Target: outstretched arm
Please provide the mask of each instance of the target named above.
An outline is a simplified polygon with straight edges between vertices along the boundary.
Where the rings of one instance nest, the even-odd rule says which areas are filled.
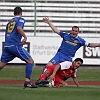
[[[100,47],[100,43],[90,43],[90,47]]]
[[[78,86],[76,87],[79,87],[79,83],[77,78],[75,77],[73,77],[73,79],[74,83]]]
[[[48,17],[44,17],[46,18],[43,18],[43,21],[48,24],[55,33],[60,34],[60,30],[57,29],[50,21]]]

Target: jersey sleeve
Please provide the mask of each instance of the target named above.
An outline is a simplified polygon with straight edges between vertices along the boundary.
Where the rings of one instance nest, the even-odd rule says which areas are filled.
[[[85,43],[85,44],[88,48],[90,45],[90,43],[86,42]]]
[[[78,36],[78,39],[82,46],[83,45],[84,46],[85,45],[86,46],[90,46],[90,43],[85,40],[82,38]]]
[[[60,31],[60,35],[63,39],[65,35],[69,35],[68,34],[67,32]]]
[[[17,21],[17,26],[21,26],[23,28],[25,23],[25,19],[23,18],[19,18],[18,23]]]
[[[66,62],[62,62],[60,63],[61,67],[61,70],[68,69],[69,69],[72,64],[72,62],[68,61],[64,61]]]

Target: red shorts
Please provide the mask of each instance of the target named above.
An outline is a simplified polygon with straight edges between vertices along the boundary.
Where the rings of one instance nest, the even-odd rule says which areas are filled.
[[[63,76],[63,75],[62,71],[60,71],[56,73],[54,80],[54,86],[56,87],[60,87],[61,86],[60,81],[62,80]],[[53,72],[56,65],[50,65],[52,66],[48,66],[44,69],[44,73],[45,71],[49,71],[51,76]]]

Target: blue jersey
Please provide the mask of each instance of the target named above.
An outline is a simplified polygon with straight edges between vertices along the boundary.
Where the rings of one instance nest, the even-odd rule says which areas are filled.
[[[9,21],[6,27],[5,38],[5,40],[3,52],[1,57],[1,61],[4,62],[8,62],[12,61],[15,57],[17,57],[24,61],[28,60],[27,59],[31,58],[30,54],[23,48],[22,47],[21,41],[22,37],[22,36],[17,30],[17,26],[23,27],[21,28],[23,29],[25,21],[23,18],[16,16],[18,17],[15,17]]]
[[[17,26],[21,26],[22,28],[23,29],[25,21],[22,17],[17,16],[15,17],[9,21],[6,27],[5,40],[4,46],[18,45],[22,45],[21,44],[22,35],[17,31]]]
[[[60,47],[59,47],[58,51],[55,55],[49,62],[51,62],[53,64],[58,64],[65,61],[71,61],[72,63],[72,58],[74,57],[76,52],[81,46],[85,45],[89,46],[91,44],[85,41],[85,40],[78,36],[74,38],[71,36],[71,32],[70,34],[65,32],[60,31],[60,35],[63,39]]]
[[[81,46],[85,45],[89,46],[91,44],[85,41],[85,40],[78,36],[74,38],[71,36],[71,33],[69,34],[65,32],[60,31],[60,35],[63,39],[60,47],[58,50],[58,52],[60,52],[64,54],[68,57],[74,58],[72,57],[74,57],[76,52]]]

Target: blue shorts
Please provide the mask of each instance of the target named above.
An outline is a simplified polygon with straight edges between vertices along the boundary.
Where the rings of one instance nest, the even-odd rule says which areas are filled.
[[[23,48],[21,47],[23,46],[13,46],[9,47],[4,47],[1,58],[1,62],[8,62],[12,61],[15,57],[17,57],[24,61],[29,60],[27,59],[31,58],[30,54]]]
[[[65,61],[71,61],[72,63],[72,58],[71,57],[67,57],[65,54],[58,52],[57,52],[55,56],[48,62],[51,62],[53,64],[58,64]]]

